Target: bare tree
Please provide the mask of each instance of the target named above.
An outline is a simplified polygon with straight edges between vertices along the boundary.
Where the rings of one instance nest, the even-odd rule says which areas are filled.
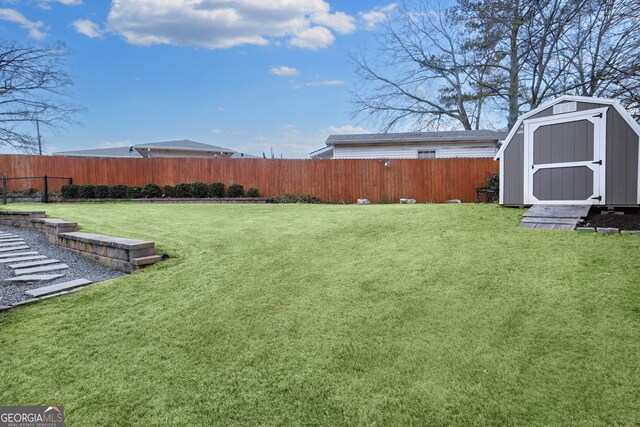
[[[503,100],[507,114],[508,128],[512,127],[520,113],[537,107],[545,101],[566,93],[590,96],[608,96],[624,99],[628,106],[638,106],[640,83],[640,28],[640,4],[635,0],[459,0],[456,9],[469,30],[468,47],[485,55],[476,65],[491,70],[494,78],[485,80],[488,92],[495,97]]]
[[[36,120],[41,124],[47,126],[55,126],[65,122],[69,122],[73,113],[79,109],[69,103],[68,90],[73,83],[64,68],[65,48],[62,44],[45,47],[9,41],[0,41],[0,143],[24,152],[34,152],[37,148],[37,139],[31,134]]]
[[[561,60],[570,64],[566,78],[566,85],[570,91],[578,95],[620,98],[627,107],[636,110],[640,109],[640,2],[633,0],[591,0],[583,12],[574,23],[573,30],[566,37],[565,44],[573,48],[573,52],[569,48],[570,55],[563,55]]]
[[[404,3],[395,17],[389,19],[384,27],[380,48],[376,53],[374,60],[361,54],[352,56],[356,70],[362,84],[355,91],[356,114],[367,114],[383,123],[383,131],[388,131],[408,122],[417,130],[439,127],[443,125],[475,129],[479,128],[482,115],[482,107],[485,100],[483,80],[487,70],[469,65],[471,52],[465,46],[464,31],[451,9],[438,10],[430,9],[422,2]]]

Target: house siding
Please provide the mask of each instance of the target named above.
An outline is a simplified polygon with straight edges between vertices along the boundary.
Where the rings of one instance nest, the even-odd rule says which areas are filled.
[[[337,145],[334,149],[334,159],[369,159],[382,158],[389,159],[398,158],[396,159],[404,158],[411,159],[418,158],[418,151],[427,150],[436,150],[436,158],[482,158],[493,157],[497,151],[496,145],[484,142],[476,145],[464,144],[430,145],[421,145],[417,144],[409,145],[381,145],[369,146],[363,145],[345,146]]]

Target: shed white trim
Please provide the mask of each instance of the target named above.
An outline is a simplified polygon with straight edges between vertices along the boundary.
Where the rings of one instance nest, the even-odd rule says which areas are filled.
[[[503,185],[504,181],[504,163],[506,162],[500,161],[499,164],[499,186],[498,190],[499,196],[499,204],[502,205],[504,204],[504,189]]]
[[[561,102],[570,101],[592,103],[609,105],[613,106],[627,123],[639,137],[639,145],[640,143],[640,125],[621,104],[619,100],[600,98],[568,95],[564,95],[556,99],[541,105],[535,109],[528,112],[520,116],[501,146],[493,160],[499,160],[520,126],[524,120],[540,112]],[[639,175],[638,201],[640,204],[640,173]],[[564,117],[571,113],[556,115],[556,117]]]
[[[533,175],[541,169],[582,166],[588,167],[594,172],[593,195],[601,197],[599,203],[595,203],[588,199],[569,201],[565,200],[557,201],[544,200],[544,204],[605,204],[606,196],[606,173],[604,169],[606,162],[606,120],[608,107],[605,107],[533,119],[524,120],[524,162],[523,167],[526,174],[523,184],[523,197],[526,204],[534,204],[540,202],[533,194]],[[586,120],[594,124],[594,159],[586,161],[551,163],[533,165],[533,144],[532,135],[540,126],[579,120]],[[600,165],[595,166],[594,161],[601,161]],[[599,113],[601,117],[597,117]]]

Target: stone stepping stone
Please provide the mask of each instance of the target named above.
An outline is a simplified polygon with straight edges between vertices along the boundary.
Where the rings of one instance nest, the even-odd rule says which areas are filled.
[[[7,237],[17,237],[19,236],[11,234],[5,233],[0,233],[0,238]]]
[[[23,241],[18,241],[16,242],[0,243],[0,248],[8,247],[12,247],[16,246],[25,245],[25,242]]]
[[[0,238],[0,243],[4,243],[19,242],[23,242],[25,241],[21,238],[10,238],[4,239]]]
[[[69,290],[79,287],[88,285],[93,282],[85,279],[77,279],[61,283],[51,285],[26,291],[26,294],[32,297],[40,297],[46,295]]]
[[[13,247],[0,247],[0,252],[8,252],[18,250],[27,249],[31,249],[27,246],[17,246]]]
[[[44,273],[52,271],[67,269],[70,267],[66,264],[58,264],[54,265],[39,267],[27,268],[21,269],[17,269],[13,272],[17,275],[29,274]]]
[[[39,255],[39,253],[34,251],[29,251],[29,252],[9,253],[0,254],[0,262],[4,262],[2,260],[6,258],[10,258],[22,256],[35,255]]]
[[[37,260],[45,259],[48,257],[41,255],[35,255],[31,256],[27,256],[19,257],[12,258],[0,259],[0,263],[6,263],[19,262]]]
[[[20,282],[41,281],[47,281],[56,279],[64,276],[64,274],[43,274],[41,275],[24,275],[16,277],[4,279],[5,282]]]
[[[9,264],[9,267],[16,269],[34,267],[46,265],[51,264],[59,263],[61,261],[54,259],[39,259],[41,260],[34,261],[14,263],[15,264]]]

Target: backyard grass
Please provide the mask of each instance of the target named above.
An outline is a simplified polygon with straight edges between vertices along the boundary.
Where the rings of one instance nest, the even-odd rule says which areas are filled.
[[[381,425],[639,425],[640,417],[640,236],[608,236],[515,228],[522,211],[490,205],[196,205],[81,204],[12,206],[16,209],[46,209],[51,216],[80,222],[83,230],[152,240],[172,259],[139,273],[0,315],[0,405],[64,404],[67,426],[166,425]]]

